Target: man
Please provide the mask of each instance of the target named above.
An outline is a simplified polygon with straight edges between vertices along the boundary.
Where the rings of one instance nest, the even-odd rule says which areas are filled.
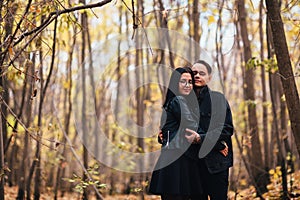
[[[186,137],[188,141],[194,144],[199,144],[200,149],[199,156],[199,168],[203,178],[204,187],[204,191],[210,198],[210,200],[226,200],[227,198],[228,188],[229,168],[233,166],[233,154],[231,137],[234,129],[232,121],[232,116],[229,104],[228,103],[223,94],[215,91],[211,91],[207,85],[211,78],[212,69],[208,63],[202,60],[199,60],[193,64],[192,69],[195,81],[195,92],[197,96],[199,105],[200,114],[199,127],[197,132],[187,129],[187,133]],[[224,144],[224,146],[216,145],[219,141]]]

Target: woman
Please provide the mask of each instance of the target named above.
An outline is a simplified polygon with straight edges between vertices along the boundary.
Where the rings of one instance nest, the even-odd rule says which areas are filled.
[[[155,169],[152,175],[149,192],[153,194],[161,195],[162,200],[187,200],[192,198],[197,200],[201,199],[202,191],[202,186],[198,164],[197,163],[197,154],[193,149],[193,145],[189,144],[184,136],[186,134],[185,129],[197,130],[199,119],[196,114],[200,111],[195,109],[195,105],[198,105],[196,96],[192,93],[194,81],[193,74],[190,68],[178,68],[172,72],[168,89],[163,107],[163,113],[161,119],[161,128],[163,136],[161,154],[156,164]]]

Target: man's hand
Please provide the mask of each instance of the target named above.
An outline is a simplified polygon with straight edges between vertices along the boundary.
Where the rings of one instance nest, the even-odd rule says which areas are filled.
[[[220,150],[220,153],[226,157],[228,155],[228,151],[229,149],[225,141],[221,141],[223,142],[221,143],[225,145],[225,148],[222,150]]]
[[[163,134],[161,130],[160,130],[158,134],[158,141],[161,145],[163,142]]]

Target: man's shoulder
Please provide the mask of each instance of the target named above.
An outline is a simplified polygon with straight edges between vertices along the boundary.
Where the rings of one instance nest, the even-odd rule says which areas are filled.
[[[218,91],[210,90],[210,95],[211,97],[220,98],[226,99],[224,94]]]

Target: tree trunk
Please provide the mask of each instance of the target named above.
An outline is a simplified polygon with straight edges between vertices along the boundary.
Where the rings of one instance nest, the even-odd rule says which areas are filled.
[[[25,185],[26,194],[26,198],[27,200],[31,200],[31,183],[35,167],[36,162],[35,159],[34,159],[30,168],[29,167],[28,178],[25,173],[24,176],[26,177],[25,179],[26,187]],[[28,152],[30,148],[28,148],[29,144],[29,138],[28,133],[27,131],[25,136],[24,151],[24,156],[22,162],[24,165],[22,166],[29,164],[29,160],[27,160],[29,157],[29,152]],[[29,127],[31,115],[31,111],[29,115],[29,108],[28,111],[28,116],[26,125],[28,125]],[[33,63],[35,63],[35,57],[36,55],[34,53],[33,58]],[[26,169],[27,168],[23,168],[24,172]],[[19,195],[22,196],[22,194]],[[28,154],[25,154],[26,153]]]
[[[278,103],[276,103],[276,92],[278,95],[278,93],[275,89],[275,87],[277,91],[276,82],[275,84],[276,78],[274,75],[270,75],[269,81],[270,81],[270,91],[272,105],[272,109],[273,119],[275,131],[275,135],[278,151],[277,157],[278,161],[278,164],[275,166],[281,166],[282,178],[283,200],[284,199],[288,199],[287,180],[286,172],[285,157],[283,151],[282,142],[280,138],[278,118],[277,115],[277,111]]]
[[[3,39],[1,35],[1,43],[4,42],[2,47],[2,43],[1,45],[0,64],[1,68],[0,72],[0,83],[3,91],[1,95],[2,95],[2,99],[9,105],[9,94],[8,83],[6,77],[2,72],[6,72],[5,71],[3,63],[8,60],[7,56],[7,52],[1,50],[6,50],[8,44],[3,41],[5,40],[11,36],[13,31],[13,24],[15,20],[15,15],[17,11],[17,6],[11,6],[15,4],[15,1],[11,1],[8,6],[9,10],[6,10],[7,14],[4,19],[4,24],[5,34]],[[6,108],[5,105],[1,104],[1,109],[2,119],[1,123],[2,127],[3,145],[4,151],[4,161],[6,161],[5,155],[9,145],[10,140],[8,140],[7,135],[7,123],[6,121],[8,113]],[[1,8],[0,13],[2,10],[2,5],[3,1],[1,1]]]
[[[4,164],[4,148],[3,144],[4,146],[3,139],[3,132],[1,124],[2,124],[2,115],[0,115],[0,170],[3,171],[5,170],[3,168]],[[4,196],[4,180],[5,176],[3,175],[1,175],[0,178],[0,199],[5,199]],[[1,101],[2,101],[2,95],[1,97]],[[0,102],[0,107],[2,103]]]
[[[144,72],[143,67],[141,67],[143,60],[142,62],[143,56],[143,51],[139,49],[136,50],[135,64],[136,70],[135,68],[136,80],[136,86],[139,86],[135,92],[136,92],[135,97],[136,95],[136,113],[137,126],[138,139],[137,137],[138,152],[136,153],[143,153],[144,151],[143,131],[144,119],[144,112],[143,95],[145,91],[144,86],[140,86],[143,81],[143,76]],[[137,6],[138,8],[137,15],[141,15],[142,17],[143,11],[143,2],[142,0],[138,0]],[[140,33],[137,33],[135,39],[137,47],[142,46],[142,42],[140,35]],[[140,159],[140,162],[136,164],[139,166],[139,170],[143,170],[144,164]],[[139,176],[139,182],[140,186],[142,185],[143,177],[143,176],[142,172]],[[141,192],[140,195],[141,200],[145,199],[144,198],[143,192]],[[168,41],[168,33],[166,33],[165,38],[166,36]]]
[[[261,197],[262,194],[267,191],[266,186],[268,182],[266,176],[268,172],[258,170],[264,168],[263,163],[260,143],[257,118],[256,109],[253,104],[255,101],[255,96],[253,80],[254,80],[254,71],[253,67],[246,66],[245,77],[244,76],[245,88],[244,86],[245,93],[245,101],[249,102],[247,106],[248,110],[249,135],[251,139],[251,146],[252,144],[250,156],[251,167],[251,171],[253,174],[255,185],[257,191],[257,195]],[[243,41],[244,53],[244,62],[248,63],[252,57],[251,49],[250,46],[250,42],[248,38],[248,35],[246,18],[245,1],[243,0],[238,0],[239,21],[241,36]]]
[[[17,200],[21,200],[25,199],[25,192],[27,188],[26,185],[26,180],[28,179],[27,175],[28,175],[27,169],[29,164],[29,157],[30,152],[28,147],[29,145],[29,134],[26,130],[24,137],[24,143],[23,150],[22,154],[23,154],[20,168],[19,173],[20,174],[18,187],[19,185]],[[29,85],[28,91],[32,91],[27,93],[27,97],[26,98],[27,100],[25,114],[26,118],[25,125],[27,127],[29,127],[31,123],[32,106],[32,102],[33,95],[35,88],[34,88],[32,83],[35,81],[34,78],[29,79],[27,76],[28,85]],[[31,75],[35,73],[35,54],[33,54],[32,59],[28,65],[27,67],[29,68],[28,71]]]
[[[130,76],[131,72],[130,74],[130,68],[128,67],[126,67],[126,75],[127,73],[126,80],[126,94],[129,95],[130,95],[131,89],[131,81],[132,77]],[[126,54],[126,66],[130,66],[131,64],[130,54]],[[130,126],[132,123],[131,124],[131,120],[128,116],[126,119],[126,127],[130,127]],[[128,12],[125,12],[125,24],[128,24]],[[130,144],[133,144],[133,140],[132,138],[134,137],[129,136],[129,140],[128,138]],[[129,35],[129,29],[127,25],[126,28],[126,35]],[[154,63],[156,63],[155,61]],[[129,44],[129,41],[128,42]]]
[[[40,157],[40,139],[41,135],[40,134],[40,130],[38,130],[37,137],[36,145],[35,158],[34,158],[30,167],[29,173],[27,181],[27,189],[26,187],[27,195],[27,200],[30,200],[31,198],[31,184],[36,167],[38,164]],[[41,123],[41,114],[43,98],[43,89],[44,85],[43,72],[43,65],[41,62],[40,73],[40,78],[41,76],[40,83],[40,88],[41,86],[40,95],[39,113],[38,118],[38,127]],[[39,172],[36,172],[35,187],[36,185],[37,189],[37,190],[35,190],[37,196],[39,192],[38,190],[38,186],[40,184],[39,180],[39,176],[36,174],[39,174]],[[40,60],[42,63],[43,54],[40,50],[39,54],[40,56]]]
[[[277,156],[277,161],[275,166],[280,166],[282,181],[282,194],[281,199],[289,199],[288,196],[287,175],[286,162],[285,158],[286,154],[283,150],[282,140],[284,141],[285,147],[289,149],[289,146],[287,142],[287,138],[284,130],[286,126],[281,123],[286,123],[281,120],[285,120],[285,106],[283,106],[282,98],[283,94],[282,90],[282,86],[280,83],[280,78],[270,71],[269,74],[269,80],[271,100],[272,104],[273,122],[274,129],[276,142],[278,151]],[[267,25],[268,47],[268,54],[269,59],[273,59],[274,45],[274,40],[269,21],[271,19],[267,18]],[[277,113],[280,113],[280,118],[277,117]],[[279,124],[281,124],[281,129],[279,129]]]
[[[86,83],[85,62],[85,50],[87,35],[86,36],[87,20],[87,14],[88,13],[84,12],[81,15],[81,25],[83,30],[82,33],[81,57],[81,66],[82,90],[82,111],[81,109],[82,115],[82,124],[83,144],[83,164],[85,169],[88,169],[88,151],[85,146],[87,143],[87,136],[86,130],[89,130],[87,129],[86,108]],[[88,189],[87,187],[83,189],[83,200],[88,200],[89,198],[89,194]],[[87,181],[87,175],[83,169],[83,181]],[[79,1],[85,5],[85,0],[84,0]]]
[[[224,56],[222,48],[223,44],[222,45],[223,40],[222,23],[222,11],[224,6],[224,2],[226,1],[221,1],[221,4],[220,1],[218,6],[219,8],[218,14],[219,13],[217,24],[217,30],[215,36],[216,57],[216,59],[218,72],[219,78],[220,76],[220,81],[221,87],[223,92],[226,93],[225,90],[224,83],[226,82],[227,78],[227,72],[224,61]],[[219,37],[218,39],[218,35],[220,35]]]
[[[266,4],[268,17],[271,28],[273,40],[274,47],[278,65],[279,75],[280,75],[286,102],[290,120],[291,124],[291,127],[294,137],[298,153],[299,156],[300,154],[300,106],[299,95],[297,89],[293,72],[289,56],[289,53],[286,40],[283,24],[280,13],[280,7],[278,1],[274,0],[266,0]]]
[[[19,148],[16,142],[15,143],[14,141],[10,154],[10,160],[8,164],[9,165],[9,169],[11,169],[11,173],[9,173],[8,178],[8,182],[10,186],[15,185],[15,180],[13,180],[14,175],[18,176],[17,177],[17,180],[20,175],[17,174],[17,167],[18,167],[15,160],[17,159],[17,152]],[[18,119],[21,119],[23,113],[24,105],[29,102],[24,100],[28,99],[26,100],[31,99],[26,95],[27,93],[27,86],[29,81],[27,76],[25,76],[25,78],[23,82],[22,95],[21,103],[19,108],[19,112],[17,116]],[[18,128],[19,122],[20,121],[16,120],[13,127],[13,135],[12,133],[6,147],[6,152],[8,148],[13,137],[15,137],[14,139],[15,141],[21,136],[18,136]],[[25,70],[25,74],[28,74],[28,70],[32,67],[29,60],[25,60],[24,62]],[[20,179],[24,180],[24,176]],[[16,109],[13,110],[17,110],[17,107]],[[19,167],[22,168],[22,166]]]
[[[263,135],[264,155],[264,167],[265,171],[269,171],[270,167],[270,160],[269,153],[270,155],[269,140],[268,121],[268,108],[266,105],[267,101],[266,82],[266,78],[265,67],[263,63],[261,66],[261,75],[262,95],[262,115]],[[262,18],[263,12],[263,4],[264,3],[260,2],[259,9],[259,13],[260,17],[259,18],[259,26],[260,46],[260,60],[263,61],[264,59],[264,42],[263,23],[263,16]]]
[[[2,127],[3,127],[2,119],[2,115],[0,115],[0,167],[1,171],[3,170],[4,160],[4,136]],[[0,176],[0,199],[4,199],[4,176]],[[2,19],[2,11],[3,1],[1,1],[0,4],[0,19]],[[0,95],[1,99],[0,104],[1,111],[3,110],[2,108],[2,104],[1,102],[3,97],[1,93]],[[0,85],[2,88],[2,75],[0,78]],[[0,55],[2,55],[2,48],[0,48]],[[0,74],[2,74],[2,67],[0,69]],[[1,38],[0,42],[4,41],[2,39],[2,36],[0,36]],[[1,56],[0,59],[1,60],[2,60]],[[0,66],[2,66],[2,62],[1,64]]]
[[[192,62],[194,62],[198,59],[200,58],[200,47],[199,49],[200,43],[200,33],[199,29],[200,19],[200,14],[198,9],[199,5],[199,0],[194,0],[193,3],[192,12],[193,30],[193,38],[195,42],[195,46],[193,47],[194,49],[194,53]]]
[[[168,47],[169,56],[169,60],[171,68],[175,68],[173,54],[172,45],[170,39],[169,30],[168,32],[168,27],[167,23],[168,23],[167,19],[168,15],[164,7],[162,0],[158,0],[159,6],[161,12],[160,17],[160,26],[162,29],[162,37],[159,41],[160,45],[162,42],[162,49],[161,47],[162,55],[163,55],[162,58],[164,58],[165,51],[164,50],[165,45],[169,46]],[[143,1],[141,0],[139,0],[138,3],[139,12],[137,13],[141,14],[143,13]],[[144,15],[140,15],[142,16]],[[165,42],[166,40],[166,44]]]
[[[41,155],[40,157],[41,151],[41,142],[42,132],[40,128],[37,132],[37,136],[36,147],[35,156],[33,162],[32,161],[31,171],[30,175],[29,180],[32,180],[32,178],[35,170],[34,189],[34,200],[38,200],[40,198],[40,194],[41,174]],[[42,110],[44,95],[43,91],[41,91],[40,94],[40,99],[38,113],[38,122],[37,126],[40,127],[41,127],[42,123]],[[40,74],[41,80],[41,90],[43,90],[44,82],[42,79],[43,75],[43,64],[41,63],[40,71],[41,75]],[[44,53],[40,52],[40,60],[42,63],[43,54]],[[30,199],[30,193],[29,196],[28,195],[27,199]],[[31,184],[28,184],[28,186],[29,188]]]
[[[73,86],[72,77],[72,68],[73,54],[74,48],[76,41],[76,37],[69,37],[73,39],[70,42],[71,46],[68,55],[68,60],[66,66],[66,75],[67,79],[66,81],[70,83],[68,88],[65,89],[64,94],[64,100],[65,120],[64,129],[67,136],[69,136],[70,123],[72,108],[72,84]],[[67,189],[66,184],[65,182],[60,178],[65,177],[65,173],[66,169],[65,166],[65,162],[67,162],[67,147],[65,144],[63,147],[62,154],[63,160],[60,161],[57,172],[57,178],[55,187],[54,192],[54,199],[56,200],[58,197],[58,189],[62,190],[61,191],[61,197],[63,197]],[[67,141],[66,137],[64,137],[63,141],[64,145]],[[76,26],[74,26],[75,31],[75,33],[77,29]]]

